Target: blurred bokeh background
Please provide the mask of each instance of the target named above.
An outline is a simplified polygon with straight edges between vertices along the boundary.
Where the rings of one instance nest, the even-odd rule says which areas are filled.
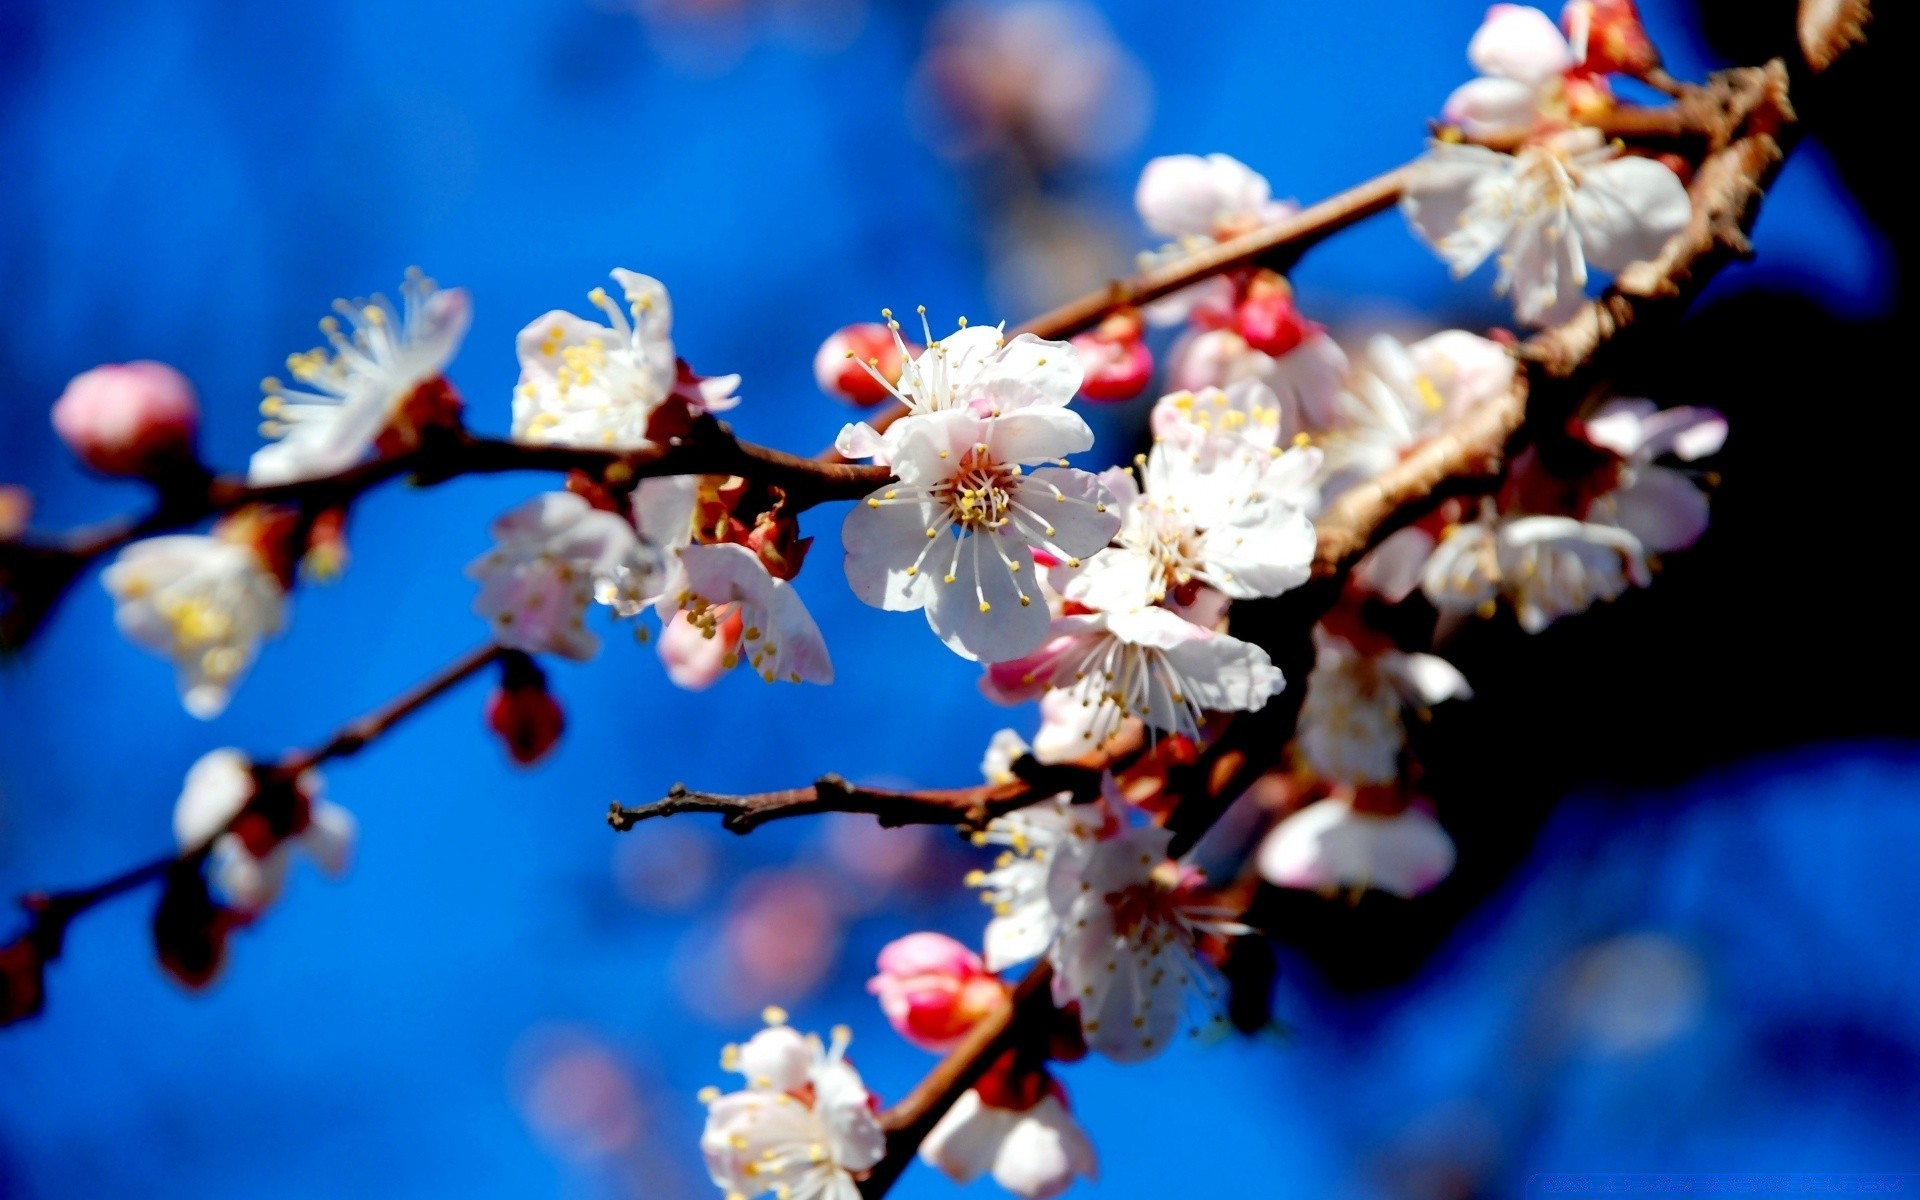
[[[1018,318],[1125,268],[1146,241],[1129,209],[1133,179],[1154,154],[1228,151],[1269,175],[1277,194],[1312,201],[1407,158],[1465,63],[1478,2],[936,4],[887,0],[465,0],[248,5],[202,0],[0,0],[0,479],[29,486],[48,529],[127,509],[138,491],[83,478],[54,441],[45,411],[69,376],[98,362],[156,357],[182,367],[202,389],[209,457],[239,465],[255,445],[256,381],[307,344],[330,298],[391,288],[411,263],[476,294],[475,327],[453,373],[479,429],[505,430],[516,329],[627,265],[669,284],[682,354],[706,373],[742,372],[744,435],[804,451],[829,441],[845,414],[812,386],[812,351],[838,324],[925,302],[938,322]],[[1712,532],[1651,590],[1530,639],[1504,624],[1475,629],[1455,650],[1481,698],[1442,715],[1426,740],[1434,790],[1464,854],[1455,878],[1421,901],[1278,899],[1275,1027],[1249,1040],[1187,1044],[1141,1068],[1084,1063],[1065,1078],[1104,1158],[1099,1194],[1427,1199],[1514,1196],[1532,1171],[1911,1170],[1920,1165],[1920,910],[1912,896],[1920,782],[1907,504],[1916,423],[1906,353],[1911,213],[1889,134],[1905,11],[1804,110],[1814,129],[1759,221],[1757,262],[1731,271],[1629,391],[1725,408],[1734,423]],[[800,583],[834,650],[838,685],[809,692],[737,678],[696,696],[667,686],[651,650],[613,638],[597,663],[553,670],[572,728],[543,769],[514,771],[483,730],[477,684],[326,775],[364,829],[359,863],[339,885],[302,872],[208,994],[189,997],[159,975],[147,944],[150,893],[106,908],[74,928],[42,1018],[0,1035],[0,1197],[705,1196],[694,1091],[721,1080],[715,1055],[779,1001],[806,1027],[849,1022],[868,1082],[897,1097],[931,1061],[892,1037],[862,986],[880,944],[919,927],[976,938],[984,914],[957,882],[976,854],[945,831],[880,831],[861,818],[790,823],[739,840],[696,817],[610,834],[606,802],[651,799],[677,778],[720,791],[790,786],[826,771],[929,786],[969,782],[991,731],[1034,718],[992,708],[916,618],[871,613],[840,582],[833,515],[821,514],[822,558]],[[317,738],[480,640],[461,566],[486,545],[485,522],[544,481],[514,476],[378,494],[357,512],[345,581],[298,595],[293,626],[212,725],[182,714],[167,669],[117,640],[104,592],[85,580],[31,652],[0,669],[0,892],[82,883],[165,847],[179,778],[211,746],[268,754]],[[1500,323],[1506,314],[1477,282],[1457,287],[1390,215],[1312,254],[1296,277],[1306,311],[1336,327]],[[1647,24],[1681,77],[1787,50],[1790,2],[1645,0]],[[1101,414],[1102,454],[1124,455],[1144,414],[1137,404]],[[951,1191],[922,1169],[896,1193],[911,1200]]]

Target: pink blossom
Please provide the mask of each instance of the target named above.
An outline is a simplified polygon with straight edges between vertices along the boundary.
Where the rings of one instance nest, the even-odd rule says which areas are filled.
[[[52,423],[58,435],[79,460],[100,473],[118,476],[146,476],[193,461],[193,444],[200,413],[193,385],[174,368],[154,360],[98,366],[73,378],[52,408]]]

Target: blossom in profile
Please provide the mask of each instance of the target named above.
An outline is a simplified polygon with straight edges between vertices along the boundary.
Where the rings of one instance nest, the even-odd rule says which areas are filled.
[[[336,314],[320,322],[330,346],[293,355],[286,361],[293,387],[271,377],[263,383],[263,433],[277,440],[253,454],[247,478],[256,485],[285,483],[338,473],[366,459],[384,433],[397,423],[444,420],[446,407],[458,408],[442,376],[458,349],[471,320],[471,301],[463,289],[441,290],[418,270],[410,270],[401,288],[401,306],[397,309],[384,297],[335,303]]]
[[[1564,94],[1562,79],[1581,59],[1555,22],[1539,9],[1513,4],[1494,4],[1469,44],[1468,57],[1481,76],[1455,90],[1443,105],[1442,118],[1472,134],[1531,128],[1538,120],[1555,116]]]
[[[280,793],[257,798],[260,782],[251,763],[236,749],[217,749],[200,758],[189,770],[173,814],[174,837],[182,853],[208,848],[207,874],[227,906],[242,913],[256,913],[267,907],[282,892],[296,847],[329,875],[339,876],[348,868],[357,836],[357,824],[350,812],[320,795],[321,780],[315,771],[305,772]]]
[[[737,542],[685,546],[676,553],[676,564],[655,606],[663,622],[683,621],[704,639],[733,645],[720,653],[723,670],[744,663],[768,682],[832,683],[833,669],[823,637],[791,582],[770,574],[762,557]],[[692,654],[688,633],[675,634],[674,655],[690,684],[705,679],[706,661]]]
[[[125,548],[103,574],[103,583],[116,602],[115,624],[131,642],[174,663],[183,705],[195,716],[209,720],[224,710],[233,690],[254,661],[263,641],[282,632],[286,610],[286,587],[257,547],[244,541],[220,536],[181,534],[145,539]]]
[[[700,1145],[710,1176],[728,1196],[748,1198],[770,1193],[785,1200],[859,1200],[858,1178],[875,1166],[885,1154],[885,1133],[873,1115],[870,1097],[858,1073],[844,1058],[851,1034],[839,1027],[825,1047],[815,1035],[801,1035],[786,1025],[783,1011],[769,1009],[769,1027],[742,1046],[728,1048],[721,1065],[746,1077],[744,1089],[724,1094],[709,1088],[702,1097],[708,1111]]]
[[[1584,612],[1595,604],[1614,600],[1631,588],[1651,583],[1651,569],[1642,543],[1628,531],[1614,526],[1557,515],[1533,515],[1459,525],[1438,544],[1423,570],[1421,588],[1427,599],[1443,612],[1492,615],[1499,597],[1511,601],[1522,629],[1536,634],[1559,618]]]
[[[1517,319],[1531,326],[1566,321],[1584,300],[1590,264],[1610,273],[1654,256],[1688,222],[1692,207],[1684,184],[1672,169],[1657,160],[1625,154],[1590,127],[1550,134],[1508,154],[1478,145],[1438,142],[1409,170],[1400,207],[1416,231],[1461,278],[1498,253],[1497,293],[1512,295]]]
[[[1416,802],[1381,812],[1358,806],[1350,796],[1336,795],[1310,804],[1282,820],[1263,840],[1255,857],[1260,876],[1275,886],[1329,893],[1374,889],[1409,899],[1433,888],[1451,873],[1457,855],[1451,839],[1430,812]]]
[[[994,664],[982,680],[982,691],[997,702],[1011,704],[1037,698],[1052,688],[1089,710],[1088,748],[1107,741],[1127,718],[1137,718],[1157,730],[1198,739],[1205,714],[1259,710],[1285,686],[1282,675],[1261,647],[1191,623],[1164,607],[1136,611],[1076,613],[1055,619],[1046,642],[1026,657]]]
[[[966,1185],[985,1175],[1021,1200],[1049,1200],[1066,1192],[1075,1178],[1098,1179],[1098,1162],[1092,1143],[1068,1107],[1063,1089],[1043,1071],[1027,1079],[1005,1080],[1010,1072],[996,1066],[975,1087],[961,1094],[923,1141],[918,1155],[957,1184]]]
[[[548,312],[523,328],[515,341],[521,369],[513,400],[513,438],[530,443],[631,448],[652,444],[684,431],[691,416],[734,408],[738,376],[701,378],[682,368],[671,340],[673,307],[661,281],[626,269],[610,272],[621,291],[623,304],[596,286],[588,299],[607,318],[604,326],[561,309]]]

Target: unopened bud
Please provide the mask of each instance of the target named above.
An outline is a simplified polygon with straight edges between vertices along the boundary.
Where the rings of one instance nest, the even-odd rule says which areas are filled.
[[[945,1052],[960,1042],[976,1023],[1007,1003],[1008,987],[998,976],[986,970],[980,958],[961,943],[935,932],[914,933],[886,945],[878,957],[879,972],[867,986],[878,999],[891,1025],[907,1040],[930,1051]]]
[[[891,331],[884,324],[858,323],[843,327],[825,340],[816,354],[814,365],[816,381],[823,392],[861,408],[883,403],[892,396],[888,386],[898,384],[905,363]],[[910,353],[918,348],[909,346]]]
[[[347,510],[342,508],[324,510],[313,521],[308,534],[306,551],[301,566],[309,580],[320,583],[329,583],[339,578],[345,571],[349,558],[346,530]]]
[[[1561,22],[1576,55],[1582,57],[1578,68],[1583,72],[1597,75],[1620,74],[1641,79],[1660,66],[1661,60],[1643,25],[1633,0],[1571,0],[1562,11]]]
[[[1080,394],[1090,401],[1117,401],[1129,399],[1139,394],[1151,379],[1154,368],[1153,358],[1143,339],[1144,326],[1135,310],[1123,310],[1111,315],[1094,330],[1072,340],[1086,370]]]
[[[74,377],[53,406],[51,415],[54,429],[75,457],[93,469],[107,475],[156,478],[195,462],[194,444],[200,412],[192,384],[172,367],[151,360],[99,366]]]
[[[1294,302],[1291,288],[1283,278],[1271,272],[1261,272],[1249,285],[1245,295],[1235,307],[1234,329],[1250,347],[1275,358],[1291,353],[1317,327],[1302,317]]]
[[[557,743],[565,728],[565,714],[548,689],[545,675],[529,656],[518,652],[503,653],[501,683],[488,698],[485,714],[488,725],[499,737],[513,760],[521,766],[531,766],[546,756]]]
[[[155,951],[165,972],[183,986],[196,991],[209,985],[218,975],[225,962],[229,931],[242,919],[214,901],[198,858],[182,860],[169,870],[152,923]]]

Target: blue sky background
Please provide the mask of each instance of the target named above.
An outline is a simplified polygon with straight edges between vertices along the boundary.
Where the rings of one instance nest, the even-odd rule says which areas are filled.
[[[833,689],[770,688],[744,677],[691,697],[666,685],[652,653],[614,635],[597,663],[551,669],[572,728],[547,766],[515,772],[483,732],[477,683],[326,776],[363,825],[361,858],[342,884],[303,871],[208,995],[184,995],[151,965],[145,895],[102,910],[74,929],[42,1019],[0,1035],[0,1197],[700,1196],[694,1095],[763,999],[786,999],[802,1025],[851,1024],[869,1082],[897,1097],[930,1061],[893,1038],[860,986],[881,943],[922,926],[975,937],[982,914],[957,884],[970,856],[948,837],[797,823],[736,840],[700,819],[614,838],[600,820],[609,799],[648,800],[679,778],[718,791],[791,786],[828,770],[935,786],[969,781],[990,732],[1008,720],[918,621],[863,609],[840,582],[834,514],[820,514],[821,558],[800,580],[839,670]],[[51,529],[137,505],[137,490],[83,478],[54,441],[45,410],[70,375],[99,362],[151,357],[178,364],[202,390],[207,457],[237,466],[254,447],[258,379],[307,344],[331,297],[392,288],[410,263],[475,292],[475,325],[453,373],[476,429],[505,431],[516,329],[546,308],[573,307],[617,265],[657,274],[674,294],[680,352],[701,370],[744,374],[737,428],[755,440],[810,451],[845,419],[811,384],[812,350],[839,323],[922,302],[941,320],[1027,316],[995,309],[980,178],[916,136],[910,79],[927,34],[921,5],[875,3],[848,44],[823,50],[754,7],[757,34],[723,69],[661,42],[633,13],[576,0],[285,5],[5,0],[0,33],[0,478],[30,486]],[[1104,1157],[1100,1196],[1251,1193],[1286,1198],[1512,1195],[1531,1170],[1913,1170],[1920,1065],[1910,876],[1920,755],[1880,740],[1789,751],[1650,794],[1583,793],[1561,806],[1522,867],[1403,988],[1350,995],[1284,954],[1276,1034],[1247,1043],[1184,1046],[1143,1067],[1077,1066],[1066,1079]],[[516,476],[376,494],[355,513],[352,568],[341,585],[299,593],[292,628],[213,724],[180,711],[168,668],[119,642],[98,582],[84,581],[31,652],[0,675],[0,892],[81,882],[164,847],[179,778],[207,748],[233,744],[263,756],[317,739],[482,639],[462,565],[486,546],[485,522],[544,482]],[[1138,141],[1058,182],[1089,223],[1129,228],[1132,179],[1153,154],[1226,150],[1308,202],[1407,158],[1464,64],[1479,4],[1378,0],[1180,7],[1130,0],[1102,6],[1151,81],[1152,116]],[[1845,320],[1884,317],[1895,300],[1892,260],[1813,145],[1789,166],[1757,229],[1761,257],[1714,291],[1797,290]],[[1313,254],[1296,280],[1316,314],[1406,313],[1487,326],[1503,316],[1478,282],[1457,287],[1390,215]],[[823,984],[796,997],[698,996],[725,913],[791,891],[824,904],[839,947]],[[1678,3],[1649,0],[1648,21],[1678,75],[1715,66]],[[885,890],[857,874],[881,848],[915,862],[919,879]],[[1124,452],[1130,411],[1103,418],[1104,454]],[[951,1185],[916,1170],[897,1194],[941,1196]],[[530,1099],[542,1078],[577,1105]]]

